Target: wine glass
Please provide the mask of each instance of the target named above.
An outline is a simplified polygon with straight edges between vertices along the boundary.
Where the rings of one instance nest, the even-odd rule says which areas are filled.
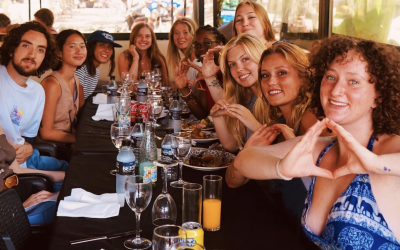
[[[120,94],[123,96],[129,96],[131,92],[128,89],[130,86],[133,80],[133,73],[127,72],[122,72],[121,74],[121,78],[123,89],[122,93]]]
[[[149,248],[152,244],[150,240],[140,237],[140,217],[141,213],[146,209],[149,204],[151,200],[152,194],[152,182],[148,181],[146,182],[143,176],[137,175],[128,176],[125,182],[125,198],[126,202],[131,209],[135,212],[136,222],[136,237],[129,239],[124,242],[124,246],[129,249],[145,249]]]
[[[177,217],[177,211],[176,204],[173,198],[168,192],[167,188],[168,168],[176,165],[179,161],[168,159],[161,159],[153,163],[158,166],[163,167],[163,172],[164,176],[163,181],[163,187],[162,192],[156,199],[153,204],[152,213],[152,218],[153,224],[157,226],[171,224],[175,224]]]
[[[161,113],[163,109],[163,103],[162,96],[160,95],[149,95],[147,100],[151,107],[150,114],[152,117],[152,123],[153,127],[157,127],[161,125],[157,124],[157,120]]]
[[[121,97],[117,97],[117,99],[115,105],[118,115],[118,122],[122,125],[130,125],[131,121],[130,119],[131,113],[131,98],[128,96],[119,96]]]
[[[176,243],[182,242],[186,242],[186,238],[187,238],[185,229],[179,226],[173,225],[166,225],[164,226],[160,226],[155,228],[153,232],[153,250],[170,250],[172,245]]]
[[[185,158],[189,153],[191,148],[192,141],[191,140],[191,135],[188,133],[183,133],[185,132],[181,133],[174,133],[174,140],[176,141],[175,148],[173,144],[173,150],[174,157],[178,159],[179,161],[179,180],[177,181],[171,182],[171,187],[178,188],[182,188],[183,185],[187,183],[188,182],[183,181],[182,176],[182,172],[183,162]]]
[[[120,124],[118,123],[114,123],[111,125],[110,132],[111,139],[115,147],[119,150],[121,149],[122,141],[123,139],[128,138],[126,139],[131,139],[131,127],[129,126],[120,126]],[[114,169],[109,172],[114,176],[117,171],[117,169]]]

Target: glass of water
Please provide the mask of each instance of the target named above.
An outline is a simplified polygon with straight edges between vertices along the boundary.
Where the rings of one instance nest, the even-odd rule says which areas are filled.
[[[190,151],[192,142],[190,133],[183,132],[181,133],[174,133],[174,139],[176,143],[174,143],[174,148],[172,148],[173,156],[179,160],[179,180],[170,183],[171,187],[178,188],[182,188],[184,184],[187,184],[187,182],[183,181],[182,176],[183,161],[189,153]]]

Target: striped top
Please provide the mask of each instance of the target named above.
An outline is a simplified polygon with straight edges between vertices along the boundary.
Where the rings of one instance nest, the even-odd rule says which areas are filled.
[[[84,93],[84,97],[85,99],[93,93],[97,85],[99,78],[99,71],[96,67],[96,72],[94,77],[90,76],[87,70],[86,64],[83,64],[81,68],[75,71],[75,75],[79,77],[80,81],[80,85],[83,87]]]

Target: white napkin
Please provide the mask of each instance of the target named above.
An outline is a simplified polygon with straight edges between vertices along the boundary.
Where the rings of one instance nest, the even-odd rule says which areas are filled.
[[[98,93],[97,95],[93,97],[93,104],[107,104],[107,95],[102,93]]]
[[[68,196],[61,200],[57,212],[57,216],[74,217],[101,218],[108,218],[118,216],[119,212],[120,206],[119,199],[118,195],[115,193],[109,194],[95,195],[80,188],[76,188],[71,190],[71,196]]]
[[[98,108],[94,117],[91,118],[94,120],[105,120],[112,121],[114,120],[113,111],[112,107],[116,105],[112,104],[99,104]]]

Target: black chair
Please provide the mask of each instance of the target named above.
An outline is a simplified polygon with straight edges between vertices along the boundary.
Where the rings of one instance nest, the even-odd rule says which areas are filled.
[[[0,192],[0,233],[1,237],[0,246],[0,250],[16,250],[23,249],[27,246],[30,237],[32,233],[30,225],[24,208],[15,190],[11,188],[10,189],[6,189]]]

